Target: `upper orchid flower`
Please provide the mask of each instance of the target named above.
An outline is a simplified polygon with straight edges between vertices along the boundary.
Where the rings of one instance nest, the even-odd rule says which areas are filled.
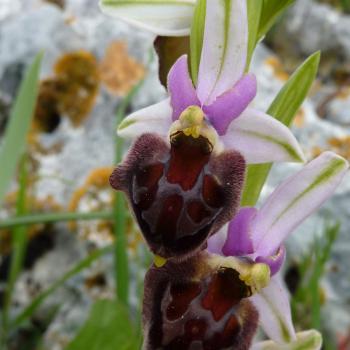
[[[259,293],[252,297],[252,301],[258,310],[261,324],[266,333],[272,339],[278,343],[283,344],[292,342],[298,339],[293,328],[287,292],[281,283],[280,276],[276,273],[280,270],[286,253],[282,243],[287,237],[299,224],[324,203],[333,193],[347,172],[349,165],[345,159],[331,152],[325,152],[309,163],[300,171],[286,180],[274,190],[260,209],[250,208],[242,208],[233,220],[229,223],[228,227],[210,238],[208,242],[208,250],[213,253],[228,256],[247,257],[256,262],[269,265],[272,278],[270,284]]]
[[[154,253],[164,258],[183,258],[202,249],[207,239],[233,217],[239,204],[244,178],[246,163],[258,163],[276,161],[303,161],[303,154],[296,140],[288,128],[268,115],[248,107],[256,92],[256,80],[252,74],[244,75],[247,46],[247,16],[246,1],[219,2],[215,0],[208,0],[202,56],[199,69],[198,84],[196,90],[189,75],[186,56],[179,58],[169,73],[168,80],[170,99],[132,114],[121,123],[118,131],[121,136],[139,137],[123,164],[117,167],[111,178],[111,186],[126,193],[145,238]],[[228,2],[232,7],[226,9]]]
[[[180,130],[185,130],[187,134],[197,137],[202,135],[209,139],[215,152],[219,152],[223,149],[233,149],[241,154],[247,163],[257,163],[287,161],[304,161],[304,156],[295,138],[287,127],[270,116],[248,106],[257,93],[257,83],[254,74],[244,74],[246,65],[248,36],[247,9],[245,0],[220,1],[214,0],[207,0],[203,45],[198,75],[198,83],[194,86],[189,73],[186,54],[179,58],[170,71],[168,77],[168,90],[170,98],[157,104],[138,111],[125,118],[119,127],[118,134],[123,137],[135,138],[145,133],[156,133],[168,140],[171,135]],[[187,112],[195,110],[203,118],[192,118],[193,114]]]
[[[120,19],[137,27],[148,30],[158,35],[171,36],[189,35],[196,0],[167,0],[163,1],[159,0],[150,0],[146,1],[142,0],[100,0],[100,6],[101,10],[108,15]]]

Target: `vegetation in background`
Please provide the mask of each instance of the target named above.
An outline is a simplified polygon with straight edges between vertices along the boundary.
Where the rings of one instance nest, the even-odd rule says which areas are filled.
[[[331,257],[331,252],[339,233],[340,227],[339,223],[333,224],[325,223],[324,230],[320,236],[315,238],[315,240],[311,246],[296,265],[291,266],[286,276],[286,281],[292,293],[291,305],[292,309],[293,319],[298,320],[298,325],[301,329],[310,328],[317,329],[328,336],[324,336],[324,345],[326,349],[334,349],[336,341],[322,326],[322,316],[321,311],[323,306],[327,300],[327,296],[326,292],[322,287],[322,281],[327,273],[327,264]]]

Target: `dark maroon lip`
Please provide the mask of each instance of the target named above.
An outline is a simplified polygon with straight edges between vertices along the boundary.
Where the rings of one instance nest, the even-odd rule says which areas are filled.
[[[161,268],[152,267],[146,275],[144,301],[145,343],[144,350],[162,349],[166,350],[181,349],[186,350],[193,349],[207,350],[248,349],[250,345],[257,326],[258,318],[257,312],[247,299],[251,294],[250,288],[240,280],[238,272],[232,268],[220,267],[216,269],[208,265],[207,253],[199,253],[183,262],[173,263],[169,262]]]
[[[227,151],[218,156],[212,153],[212,147],[207,139],[202,136],[194,138],[179,131],[172,139],[170,146],[157,136],[152,134],[142,135],[136,142],[130,151],[125,162],[116,168],[111,177],[111,184],[115,189],[124,191],[128,198],[135,216],[142,232],[152,252],[165,258],[184,258],[191,255],[204,248],[207,238],[216,231],[233,216],[238,206],[244,178],[245,164],[243,159],[237,152]]]

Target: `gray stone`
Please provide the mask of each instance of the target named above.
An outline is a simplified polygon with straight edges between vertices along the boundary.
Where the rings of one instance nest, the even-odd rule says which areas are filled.
[[[283,18],[283,20],[277,27],[274,34],[276,45],[286,48],[292,54],[298,53],[302,55],[308,55],[320,49],[325,55],[332,53],[347,60],[350,58],[350,17],[339,12],[327,4],[321,4],[312,0],[297,0]],[[288,40],[282,39],[287,37]]]

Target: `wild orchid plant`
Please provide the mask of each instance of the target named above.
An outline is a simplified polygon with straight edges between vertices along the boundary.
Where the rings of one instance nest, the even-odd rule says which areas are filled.
[[[155,262],[146,275],[143,311],[144,349],[299,349],[320,349],[322,341],[321,335],[315,330],[296,333],[292,323],[288,295],[281,281],[280,271],[285,255],[284,240],[298,224],[319,207],[334,191],[348,169],[348,162],[331,152],[325,152],[279,186],[260,208],[239,208],[247,164],[288,161],[305,161],[299,144],[288,128],[270,116],[249,106],[258,91],[254,74],[246,73],[248,45],[248,25],[246,0],[207,0],[200,3],[206,8],[201,56],[196,79],[189,74],[187,55],[178,58],[168,74],[168,99],[134,113],[123,120],[118,129],[119,136],[133,138],[135,142],[123,163],[116,168],[111,177],[111,186],[125,192],[145,239],[155,256]],[[141,25],[159,34],[176,35],[188,33],[195,1],[131,1],[103,0],[101,6],[104,11],[137,25]],[[252,344],[259,322],[271,341]]]

